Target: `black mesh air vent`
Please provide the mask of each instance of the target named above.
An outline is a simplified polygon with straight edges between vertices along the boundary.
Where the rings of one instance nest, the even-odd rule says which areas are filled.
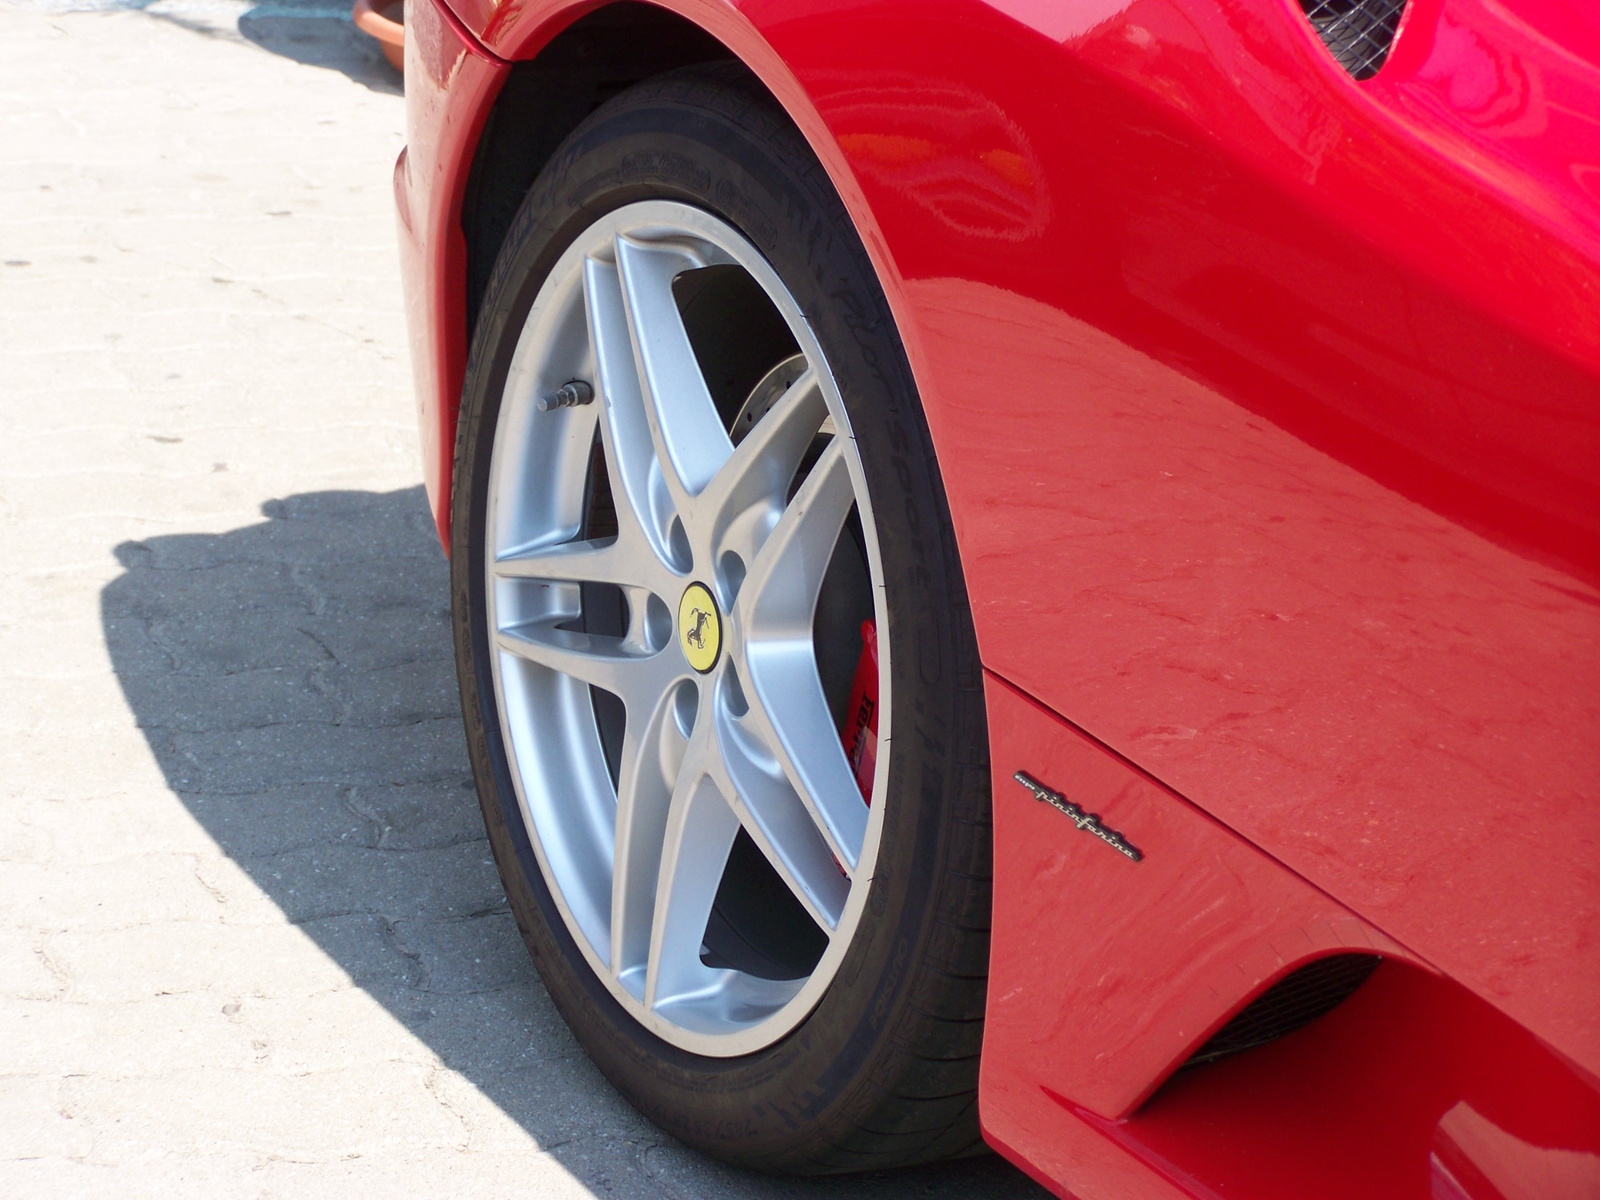
[[[1271,1042],[1328,1013],[1357,990],[1381,961],[1377,955],[1349,953],[1324,957],[1294,971],[1277,982],[1233,1018],[1188,1060],[1186,1067],[1213,1061]]]
[[[1374,76],[1382,66],[1392,45],[1406,0],[1300,0],[1301,6],[1316,31],[1340,65],[1358,81]]]

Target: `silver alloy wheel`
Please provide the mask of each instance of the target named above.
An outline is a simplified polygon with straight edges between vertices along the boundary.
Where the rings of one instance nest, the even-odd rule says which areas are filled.
[[[616,209],[583,232],[554,265],[529,312],[510,365],[496,428],[488,488],[487,604],[494,688],[513,781],[541,870],[574,941],[617,1000],[649,1030],[674,1045],[709,1057],[747,1054],[780,1039],[812,1009],[837,970],[862,914],[877,852],[891,732],[887,625],[879,551],[862,470],[837,386],[800,308],[762,255],[731,226],[696,207],[647,200]],[[818,595],[852,510],[857,513],[879,645],[879,751],[869,806],[855,782],[819,673],[812,623]],[[804,359],[778,364],[748,397],[731,436],[702,372],[672,288],[682,274],[719,265],[745,270],[777,310]],[[729,852],[742,829],[825,938],[825,950],[802,978],[768,978],[708,961],[703,942]],[[615,512],[615,535],[590,536],[597,461],[601,461]],[[619,747],[607,752],[606,699],[624,715]],[[596,632],[586,611],[611,606],[618,614],[614,633]],[[593,402],[576,386],[557,404],[549,399],[572,380],[592,383]]]

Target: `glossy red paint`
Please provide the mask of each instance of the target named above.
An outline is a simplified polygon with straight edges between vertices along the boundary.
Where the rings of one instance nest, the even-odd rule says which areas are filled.
[[[1107,1122],[1059,1097],[1048,1098],[1076,1120],[1197,1196],[1225,1196],[1239,1200],[1280,1200],[1290,1178],[1296,1200],[1406,1200],[1423,1196],[1449,1200],[1529,1200],[1600,1195],[1600,1100],[1574,1073],[1511,1021],[1454,983],[1387,962],[1361,990],[1326,1018],[1256,1052],[1181,1073],[1128,1121]]]
[[[1082,1200],[1171,1196],[1314,1200],[1574,1198],[1600,1194],[1600,1094],[1567,1063],[1486,1003],[1436,974],[1335,902],[992,674],[987,681],[994,774],[995,835],[1011,852],[995,879],[993,957],[982,1081],[986,1132],[995,1143]],[[1341,951],[1380,953],[1387,960],[1374,978],[1332,1014],[1281,1041],[1232,1059],[1172,1074],[1221,1025],[1277,978],[1315,958]],[[1072,780],[1070,798],[1133,841],[1145,857],[1130,862],[1018,786],[1005,763],[1026,761],[1042,781]],[[1137,1158],[1147,1171],[1129,1169],[1112,1147]]]
[[[992,958],[983,1068],[984,1095],[1023,1095],[1042,1083],[1103,1118],[1124,1118],[1236,1011],[1287,970],[1330,952],[1355,951],[1405,958],[1407,952],[1196,809],[1067,725],[992,674],[987,680],[996,842],[1009,848],[995,876]],[[1016,764],[1120,832],[1144,855],[1136,862],[1085,832],[1012,779]]]
[[[1403,1003],[1445,1012],[1460,998],[1487,1034],[1523,1040],[1595,1094],[1600,1068],[1600,567],[1600,20],[1583,0],[1414,0],[1392,58],[1376,79],[1356,85],[1333,64],[1291,0],[668,0],[758,73],[815,148],[862,232],[899,323],[941,458],[995,710],[997,917],[982,1101],[986,1132],[1049,1183],[1087,1197],[1251,1195],[1235,1159],[1173,1173],[1210,1125],[1184,1082],[1128,1115],[1173,1064],[1284,961],[1369,938],[1457,983],[1401,970]],[[436,47],[424,71],[407,61],[412,143],[397,174],[430,487],[442,527],[466,331],[459,202],[477,133],[503,69],[462,49],[428,0],[413,0]],[[1489,1197],[1491,1146],[1545,1146],[1466,1092],[1429,1127],[1438,1163],[1391,1195]],[[1272,1063],[1293,1062],[1341,1102],[1323,1113],[1326,1139],[1368,1137],[1379,1064],[1358,1093],[1329,1058],[1284,1058],[1296,1038],[1205,1075],[1237,1084],[1204,1101],[1266,1137],[1280,1127],[1240,1109]],[[527,58],[595,3],[454,0],[461,23],[501,58]],[[1092,804],[1162,851],[1132,867],[1005,781],[1020,766]],[[1063,863],[1099,881],[1092,902],[1071,895]],[[1044,923],[1088,903],[1099,925]],[[1268,1156],[1289,1181],[1307,1178],[1285,1155]],[[1455,1062],[1447,1045],[1407,1069]],[[1115,982],[1118,1006],[1094,1003]]]
[[[899,269],[926,404],[945,466],[985,662],[1592,1067],[1600,1066],[1600,1010],[1585,999],[1600,971],[1600,750],[1600,595],[1593,589],[1600,521],[1600,292],[1594,212],[1570,184],[1600,99],[1589,47],[1506,40],[1507,10],[1453,2],[1414,10],[1404,56],[1364,89],[1341,75],[1287,4],[1209,0],[1141,0],[1121,6],[1040,5],[1016,23],[979,4],[920,4],[915,23],[873,5],[854,12],[850,38],[796,29],[835,18],[790,18],[769,30],[848,153]],[[1482,92],[1500,77],[1538,78],[1579,103],[1567,133],[1512,165],[1499,150],[1519,103]]]
[[[1396,62],[1366,88],[1341,75],[1289,5],[1261,0],[1135,0],[1134,4],[1010,6],[1016,16],[954,0],[920,5],[914,23],[887,5],[785,19],[767,28],[847,154],[895,260],[919,378],[952,499],[985,662],[1592,1068],[1600,1066],[1600,1009],[1586,1001],[1600,965],[1600,735],[1600,487],[1600,297],[1595,210],[1572,186],[1600,95],[1589,46],[1507,39],[1508,9],[1456,2],[1417,7]],[[1560,138],[1525,153],[1510,124],[1524,105],[1483,91],[1500,78],[1531,79],[1577,103]]]
[[[412,0],[407,16],[406,63],[407,145],[397,160],[394,177],[402,274],[408,314],[425,483],[442,541],[448,546],[449,496],[456,419],[467,356],[467,322],[465,308],[465,246],[460,224],[460,207],[476,141],[508,67],[477,44],[441,0]]]

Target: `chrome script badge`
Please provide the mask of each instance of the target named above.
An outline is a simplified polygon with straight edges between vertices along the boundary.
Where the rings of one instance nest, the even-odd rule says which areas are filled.
[[[1023,771],[1017,771],[1012,777],[1033,794],[1036,799],[1060,811],[1073,820],[1079,830],[1090,833],[1135,862],[1142,861],[1143,853],[1128,841],[1119,831],[1110,829],[1103,825],[1098,814],[1085,812],[1081,807],[1061,794],[1047,787]]]

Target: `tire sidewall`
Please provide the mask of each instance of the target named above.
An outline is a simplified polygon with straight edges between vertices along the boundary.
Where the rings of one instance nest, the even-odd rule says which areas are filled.
[[[796,1151],[834,1135],[829,1126],[854,1120],[886,1081],[880,1069],[930,934],[949,823],[944,800],[956,774],[955,647],[948,596],[960,591],[959,569],[942,533],[948,521],[927,433],[905,357],[868,258],[831,186],[798,134],[781,124],[766,139],[750,128],[749,99],[736,82],[668,80],[627,94],[596,112],[557,151],[519,211],[493,272],[471,349],[459,421],[452,506],[452,599],[455,645],[469,749],[490,840],[513,912],[552,999],[599,1068],[642,1113],[686,1142],[753,1166],[792,1162]],[[797,301],[825,354],[849,415],[874,509],[889,616],[893,735],[880,846],[864,912],[836,976],[809,1015],[784,1039],[736,1059],[698,1056],[652,1035],[620,1005],[589,967],[555,904],[528,837],[499,724],[486,619],[485,521],[489,467],[502,393],[521,328],[550,269],[579,233],[615,208],[644,199],[672,199],[707,210],[733,225],[764,254]]]

